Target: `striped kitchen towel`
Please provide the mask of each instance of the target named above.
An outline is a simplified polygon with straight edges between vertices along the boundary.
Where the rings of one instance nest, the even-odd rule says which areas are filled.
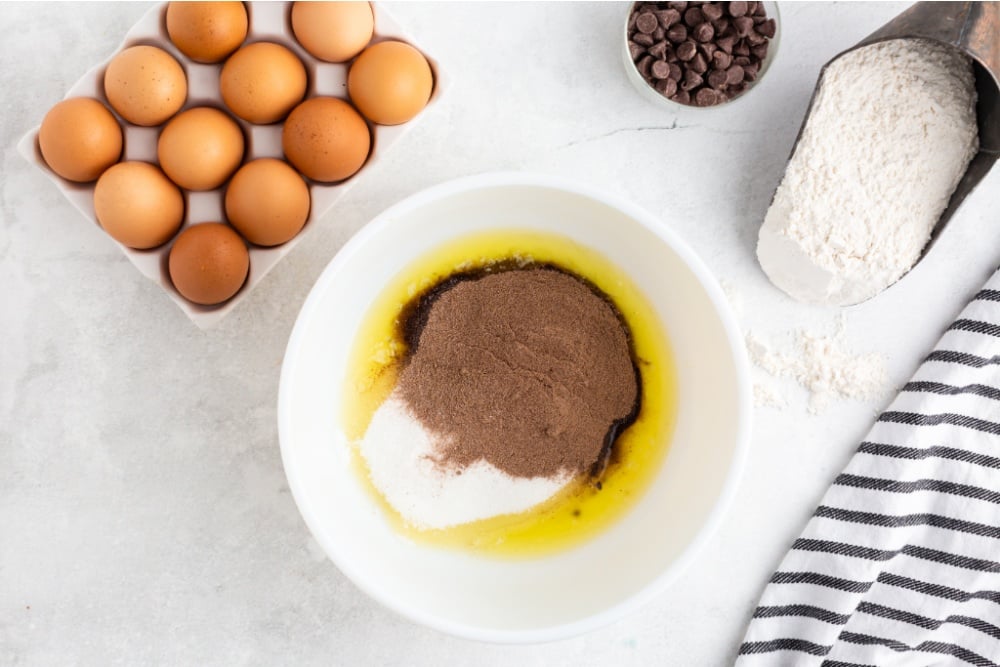
[[[1000,272],[996,273],[959,316],[896,399],[878,419],[842,474],[837,477],[806,527],[768,583],[739,650],[738,667],[782,665],[828,667],[962,665],[990,666],[1000,664]]]

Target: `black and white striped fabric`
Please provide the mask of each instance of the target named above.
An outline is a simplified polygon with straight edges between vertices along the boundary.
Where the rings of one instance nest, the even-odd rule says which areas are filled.
[[[963,665],[991,666],[1000,663],[1000,276],[998,272],[962,313],[884,414],[879,417],[843,473],[839,475],[764,591],[739,652],[737,667],[785,665],[825,667]]]

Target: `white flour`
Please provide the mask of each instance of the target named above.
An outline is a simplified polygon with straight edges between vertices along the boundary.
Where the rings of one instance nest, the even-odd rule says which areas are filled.
[[[755,383],[753,389],[755,407],[770,407],[780,409],[787,407],[787,403],[783,397],[774,389],[766,384]]]
[[[849,305],[868,299],[898,280],[916,262],[958,182],[978,148],[974,79],[970,60],[958,51],[926,40],[892,40],[853,51],[828,65],[807,123],[760,230],[757,254],[763,268],[773,283],[793,297],[806,302]]]
[[[434,437],[410,413],[404,401],[392,394],[376,411],[360,445],[360,451],[367,464],[373,483],[386,500],[409,524],[422,529],[445,528],[489,517],[522,512],[550,498],[572,479],[571,475],[554,478],[516,478],[481,460],[459,471],[445,469],[438,463]]]
[[[848,349],[843,319],[836,332],[831,337],[804,330],[797,331],[794,345],[783,344],[776,350],[753,335],[747,334],[747,348],[753,363],[772,376],[791,378],[810,392],[809,412],[822,412],[833,399],[869,400],[880,397],[887,388],[887,372],[884,358],[877,353],[857,354]],[[759,406],[783,407],[783,400],[768,387],[759,384],[755,389],[755,398]]]

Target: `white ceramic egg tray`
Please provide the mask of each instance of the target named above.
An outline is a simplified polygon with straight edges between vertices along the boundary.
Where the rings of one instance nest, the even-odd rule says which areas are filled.
[[[372,135],[372,149],[365,166],[351,178],[335,184],[309,183],[311,206],[309,217],[303,229],[295,238],[280,246],[268,248],[249,245],[250,263],[249,276],[240,291],[227,302],[214,306],[201,306],[185,300],[172,285],[167,270],[167,257],[173,241],[153,250],[134,250],[118,244],[128,259],[148,278],[158,283],[199,328],[207,328],[217,323],[264,278],[269,271],[316,227],[353,182],[386,153],[395,141],[420,120],[426,110],[409,122],[395,126],[369,125]],[[328,96],[348,99],[346,84],[349,64],[331,64],[313,58],[295,41],[290,24],[291,2],[246,2],[250,24],[246,42],[271,41],[285,45],[298,55],[306,66],[309,80],[307,97]],[[153,7],[134,25],[116,51],[139,44],[155,45],[171,53],[182,64],[188,79],[188,98],[183,109],[208,105],[226,110],[219,91],[219,76],[222,64],[199,64],[185,57],[169,40],[165,26],[166,4]],[[77,184],[61,178],[47,167],[38,148],[38,127],[34,127],[17,144],[20,154],[41,169],[59,188],[70,202],[103,233],[97,221],[93,203],[93,184]],[[252,125],[230,114],[243,128],[245,139],[244,162],[263,157],[282,158],[281,123],[270,125]],[[224,187],[206,192],[184,192],[186,207],[183,227],[203,222],[224,221]],[[132,126],[116,114],[125,134],[122,160],[139,160],[157,164],[156,145],[161,128]],[[439,98],[444,87],[441,72],[436,62],[413,41],[378,3],[372,3],[375,19],[374,42],[395,39],[410,43],[425,54],[434,74],[435,84],[428,107]],[[68,92],[65,97],[94,97],[107,104],[103,89],[103,75],[112,57],[88,71]]]

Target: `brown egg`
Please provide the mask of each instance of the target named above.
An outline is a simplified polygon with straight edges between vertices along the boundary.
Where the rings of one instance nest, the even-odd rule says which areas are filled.
[[[186,2],[168,2],[166,14],[166,28],[171,41],[180,51],[193,60],[202,63],[214,63],[222,60],[238,48],[246,37],[248,29],[248,19],[246,9],[242,2]]]
[[[396,41],[385,41],[373,45],[364,50],[351,67],[348,76],[348,89],[351,100],[365,117],[378,124],[393,125],[404,123],[411,119],[424,108],[429,100],[433,86],[433,76],[428,62],[420,52],[408,44]]]
[[[282,144],[285,155],[294,167],[306,177],[322,182],[333,182],[348,178],[362,167],[370,150],[371,140],[369,129],[364,120],[349,104],[340,99],[328,97],[315,97],[304,102],[294,109],[285,121],[282,136]]]
[[[244,240],[227,225],[219,223],[203,223],[186,228],[177,238],[170,250],[168,261],[168,271],[175,288],[188,300],[201,305],[214,305],[226,301],[239,291],[246,279],[249,271],[249,254]]]
[[[344,62],[352,58],[363,50],[371,40],[374,29],[374,19],[372,9],[368,2],[293,2],[291,16],[292,28],[296,39],[310,54],[319,59],[330,62]]]
[[[244,152],[244,137],[239,125],[225,113],[212,107],[196,107],[180,114],[170,121],[161,133],[158,142],[157,153],[160,166],[174,183],[189,190],[210,190],[221,186],[239,166]]]
[[[220,76],[220,92],[227,107],[240,118],[255,124],[268,124],[282,120],[305,96],[307,85],[306,68],[296,55],[286,47],[271,42],[259,42],[242,47],[227,59]]]
[[[300,174],[283,161],[269,158],[264,158],[249,162],[239,169],[230,181],[225,198],[226,215],[230,223],[250,242],[262,246],[274,246],[284,243],[294,237],[302,228],[308,217],[310,206],[309,188]]]
[[[135,249],[150,249],[166,243],[182,225],[185,207],[181,191],[155,166],[146,162],[129,161],[117,164],[105,171],[97,182],[94,192],[94,206],[98,220],[107,233],[118,242]]]
[[[58,103],[49,110],[42,122],[38,137],[40,151],[45,162],[59,176],[75,182],[89,182],[95,180],[109,167],[119,160],[123,145],[123,137],[121,129],[113,114],[101,103],[94,99],[81,97],[68,99]]]
[[[126,49],[116,55],[109,64],[104,77],[104,90],[110,104],[126,121],[141,126],[153,126],[163,123],[180,110],[187,98],[187,83],[184,70],[175,58],[161,48],[140,44]]]

